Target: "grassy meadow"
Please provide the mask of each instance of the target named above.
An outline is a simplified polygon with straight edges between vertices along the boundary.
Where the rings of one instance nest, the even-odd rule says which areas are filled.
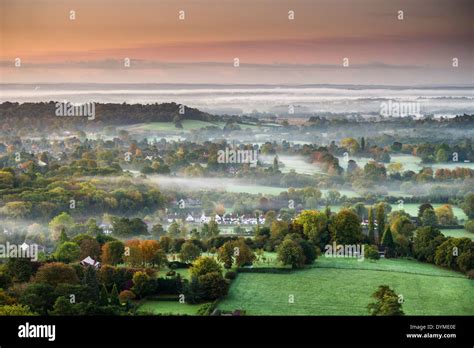
[[[458,273],[415,261],[398,259],[360,262],[355,259],[330,258],[320,257],[313,267],[289,273],[278,274],[258,273],[240,273],[232,285],[227,297],[220,302],[219,308],[224,310],[245,309],[248,315],[368,315],[367,306],[372,300],[371,295],[379,285],[387,284],[404,297],[403,309],[406,315],[474,315],[474,282],[463,275]],[[290,295],[294,297],[294,303],[289,303]]]

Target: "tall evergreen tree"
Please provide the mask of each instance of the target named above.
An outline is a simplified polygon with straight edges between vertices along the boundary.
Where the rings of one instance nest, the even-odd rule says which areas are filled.
[[[422,226],[436,227],[438,224],[438,220],[435,211],[432,209],[425,209],[423,213],[422,214],[420,222]]]
[[[82,281],[83,285],[87,286],[89,293],[91,299],[96,302],[99,300],[99,283],[97,277],[97,273],[95,269],[91,266],[88,266],[85,271],[84,274],[83,279]]]
[[[371,242],[374,243],[375,243],[375,224],[374,219],[373,208],[371,207],[369,207],[368,212],[368,236]]]
[[[114,305],[120,305],[119,295],[117,287],[115,283],[114,283],[111,294],[110,299],[111,304]]]
[[[273,171],[276,172],[279,170],[278,157],[279,156],[275,156],[273,162]]]
[[[99,300],[99,304],[103,306],[108,305],[109,303],[109,298],[107,290],[104,284],[102,284],[102,286],[100,290]]]
[[[382,245],[385,249],[385,257],[392,257],[394,254],[395,245],[390,227],[388,226],[385,231],[382,238],[381,243]]]
[[[385,230],[385,208],[383,203],[379,203],[376,207],[376,216],[378,235],[379,241],[380,241]]]
[[[69,238],[64,227],[61,230],[57,244],[57,246],[59,246],[65,242],[69,241]]]

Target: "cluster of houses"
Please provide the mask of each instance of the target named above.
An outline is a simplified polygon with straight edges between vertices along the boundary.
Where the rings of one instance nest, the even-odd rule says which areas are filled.
[[[250,225],[265,224],[265,218],[261,215],[257,220],[257,216],[243,215],[239,216],[236,214],[232,214],[230,213],[222,215],[206,215],[203,213],[200,215],[194,215],[190,213],[183,219],[187,222],[191,224],[196,223],[208,223],[213,220],[220,225]],[[172,215],[172,214],[167,216],[167,222],[171,223],[175,221],[179,218],[178,214]]]

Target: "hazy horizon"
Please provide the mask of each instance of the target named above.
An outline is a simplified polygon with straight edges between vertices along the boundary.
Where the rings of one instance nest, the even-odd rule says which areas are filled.
[[[473,83],[474,57],[472,47],[473,28],[471,24],[472,2],[467,0],[420,0],[416,2],[404,0],[385,2],[374,0],[351,1],[347,0],[262,0],[258,2],[247,0],[234,1],[202,0],[163,1],[137,0],[133,2],[104,0],[62,1],[38,0],[5,0],[0,3],[1,17],[0,83],[74,82],[143,83],[305,84],[404,85],[464,85]],[[21,67],[15,67],[16,59],[20,59]],[[347,67],[342,66],[347,57]]]

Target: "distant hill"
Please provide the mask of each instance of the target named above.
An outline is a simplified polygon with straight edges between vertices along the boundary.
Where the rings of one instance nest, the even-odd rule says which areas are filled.
[[[28,124],[45,121],[54,123],[59,120],[64,123],[71,122],[78,123],[93,122],[105,125],[122,125],[152,122],[172,122],[177,115],[182,120],[197,120],[210,122],[214,122],[220,120],[219,116],[212,115],[201,111],[197,109],[184,106],[184,114],[180,114],[180,105],[174,103],[152,104],[131,104],[95,103],[95,119],[89,120],[85,117],[56,117],[56,102],[51,101],[47,103],[15,103],[7,102],[0,104],[0,117],[3,123],[9,123],[9,119],[17,125],[23,123]]]

